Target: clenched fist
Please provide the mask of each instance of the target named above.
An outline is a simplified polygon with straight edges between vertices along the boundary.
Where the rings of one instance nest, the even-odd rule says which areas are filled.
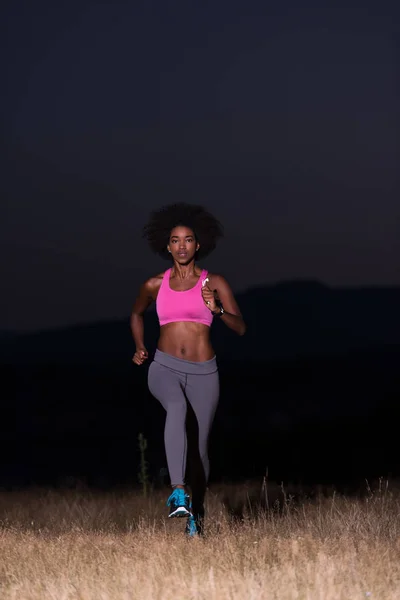
[[[215,293],[209,286],[208,283],[203,286],[201,291],[203,299],[207,307],[212,312],[217,310],[218,306],[216,302]]]
[[[141,365],[146,361],[148,357],[148,353],[145,347],[140,347],[142,348],[137,348],[135,353],[132,359],[133,363],[139,366]]]

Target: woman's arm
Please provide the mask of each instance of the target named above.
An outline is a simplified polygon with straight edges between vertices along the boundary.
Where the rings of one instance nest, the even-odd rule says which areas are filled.
[[[203,287],[202,292],[204,301],[209,309],[217,314],[221,313],[217,298],[218,298],[222,304],[224,309],[224,313],[219,318],[231,329],[241,336],[246,332],[246,325],[232,291],[227,281],[222,276],[209,274],[209,284]]]
[[[140,288],[138,297],[137,297],[132,310],[130,321],[131,330],[136,347],[136,351],[132,360],[135,364],[140,365],[148,358],[148,353],[144,344],[144,331],[143,314],[153,301],[155,298],[161,281],[157,278],[152,278],[145,282]]]

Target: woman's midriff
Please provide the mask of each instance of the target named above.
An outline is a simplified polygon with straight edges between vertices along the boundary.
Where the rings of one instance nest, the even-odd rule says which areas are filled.
[[[175,357],[195,362],[203,362],[213,358],[215,354],[210,342],[210,328],[203,324],[191,322],[175,322],[164,325],[160,329],[160,335],[158,343],[158,349]]]

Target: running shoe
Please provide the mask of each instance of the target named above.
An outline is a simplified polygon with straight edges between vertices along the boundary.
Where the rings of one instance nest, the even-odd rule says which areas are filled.
[[[187,521],[185,529],[185,534],[189,537],[195,537],[198,535],[198,531],[195,517],[192,515],[187,518]]]
[[[169,498],[168,497],[167,505],[170,509],[169,518],[176,517],[187,517],[191,516],[189,505],[190,500],[189,496],[184,489],[180,488],[175,488]]]
[[[204,509],[196,512],[192,511],[192,505],[191,502],[189,507],[191,513],[187,520],[185,530],[185,534],[189,537],[195,537],[203,534]]]

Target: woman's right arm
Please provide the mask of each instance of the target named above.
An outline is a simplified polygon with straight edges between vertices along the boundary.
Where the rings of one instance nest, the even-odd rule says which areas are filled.
[[[142,365],[149,356],[144,344],[144,333],[143,314],[155,298],[155,291],[157,288],[157,282],[154,277],[145,282],[140,288],[139,294],[134,304],[131,315],[130,322],[131,329],[134,341],[136,346],[136,350],[132,360],[137,365]]]

